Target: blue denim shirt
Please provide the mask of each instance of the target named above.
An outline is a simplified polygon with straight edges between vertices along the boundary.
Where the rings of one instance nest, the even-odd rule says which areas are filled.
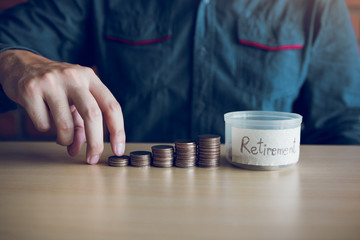
[[[172,141],[177,138],[194,137],[202,133],[215,133],[224,136],[224,125],[223,114],[230,111],[247,110],[273,110],[299,113],[303,115],[302,143],[360,144],[360,58],[346,5],[343,0],[186,0],[102,0],[34,0],[3,13],[0,17],[0,49],[21,48],[36,52],[51,59],[89,66],[96,65],[101,78],[122,105],[128,141]],[[1,106],[4,110],[9,107],[3,94]]]

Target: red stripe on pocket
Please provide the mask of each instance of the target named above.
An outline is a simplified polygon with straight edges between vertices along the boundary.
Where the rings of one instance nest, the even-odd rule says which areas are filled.
[[[156,39],[147,40],[139,41],[132,41],[125,39],[112,36],[106,36],[107,39],[116,41],[130,45],[135,45],[133,46],[142,45],[152,44],[160,42],[167,40],[171,38],[171,35],[169,35],[167,36]]]
[[[288,50],[292,50],[299,49],[303,48],[304,45],[297,45],[299,44],[293,45],[289,45],[277,46],[275,47],[269,46],[254,42],[241,39],[238,39],[239,43],[249,46],[250,46],[266,50],[273,51]]]

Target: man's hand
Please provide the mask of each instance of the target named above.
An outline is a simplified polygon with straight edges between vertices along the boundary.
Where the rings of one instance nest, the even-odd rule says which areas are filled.
[[[50,114],[57,128],[57,143],[64,146],[68,146],[68,153],[72,156],[78,154],[83,143],[87,141],[86,161],[90,164],[96,164],[99,160],[100,156],[103,151],[103,115],[110,134],[110,140],[113,152],[117,155],[123,155],[125,148],[125,136],[122,111],[119,104],[109,90],[96,75],[91,68],[60,62],[52,61],[25,50],[7,50],[0,54],[0,82],[8,97],[25,108],[37,129],[41,131],[47,131],[50,127]]]

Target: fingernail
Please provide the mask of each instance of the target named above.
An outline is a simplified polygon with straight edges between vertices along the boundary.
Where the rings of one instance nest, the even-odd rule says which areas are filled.
[[[89,157],[87,160],[87,163],[91,165],[93,165],[97,163],[99,161],[100,155],[96,155],[96,156]]]
[[[114,151],[115,149],[115,154],[121,156],[119,155],[123,155],[125,151],[125,144],[121,143],[120,143],[116,145],[115,144],[115,148]]]

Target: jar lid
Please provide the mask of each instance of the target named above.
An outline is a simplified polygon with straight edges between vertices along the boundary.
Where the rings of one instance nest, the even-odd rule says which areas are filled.
[[[242,128],[257,129],[283,129],[294,128],[299,127],[302,121],[302,116],[298,114],[294,113],[283,112],[273,111],[238,111],[234,112],[229,112],[224,115],[225,122],[234,126]]]

